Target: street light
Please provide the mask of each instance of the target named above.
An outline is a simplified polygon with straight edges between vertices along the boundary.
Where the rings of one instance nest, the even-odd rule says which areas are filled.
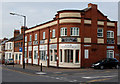
[[[24,18],[24,25],[23,38],[23,69],[25,69],[25,58],[24,60],[25,56],[25,33],[26,21],[26,16],[14,13],[9,13],[12,15],[20,16]]]

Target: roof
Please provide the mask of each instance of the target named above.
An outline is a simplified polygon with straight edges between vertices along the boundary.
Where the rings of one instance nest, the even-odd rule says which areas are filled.
[[[17,34],[17,38],[16,36],[14,40],[15,41],[23,40],[23,34],[19,34],[18,36]]]

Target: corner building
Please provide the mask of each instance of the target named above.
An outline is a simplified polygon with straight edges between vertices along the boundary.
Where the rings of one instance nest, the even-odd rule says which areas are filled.
[[[73,68],[90,67],[92,63],[105,58],[116,58],[115,54],[117,47],[117,22],[115,21],[111,21],[101,12],[97,9],[97,5],[95,4],[89,3],[87,8],[86,8],[82,10],[64,10],[58,11],[53,20],[33,27],[26,30],[25,33],[25,57],[26,63],[34,64],[39,65],[42,63],[43,66],[52,66],[56,67]]]

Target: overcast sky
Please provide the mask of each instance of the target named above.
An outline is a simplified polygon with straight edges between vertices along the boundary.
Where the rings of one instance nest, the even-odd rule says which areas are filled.
[[[26,15],[27,17],[27,24],[28,28],[29,28],[36,25],[46,22],[53,19],[58,10],[67,9],[77,9],[81,10],[87,7],[89,2],[3,2],[2,5],[2,23],[1,22],[0,24],[2,24],[2,31],[2,35],[0,35],[0,39],[4,37],[8,37],[9,38],[13,36],[13,33],[14,29],[20,29],[20,28],[23,24],[23,18],[18,16],[13,16],[8,13],[13,12],[20,14]],[[118,20],[118,2],[93,2],[93,3],[98,5],[98,9],[111,20],[116,21]]]

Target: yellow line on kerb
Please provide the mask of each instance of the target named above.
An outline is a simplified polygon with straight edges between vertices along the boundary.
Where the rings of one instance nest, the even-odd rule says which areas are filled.
[[[102,79],[99,79],[87,81],[90,82],[98,82],[108,80],[112,79],[110,78],[106,78]]]

